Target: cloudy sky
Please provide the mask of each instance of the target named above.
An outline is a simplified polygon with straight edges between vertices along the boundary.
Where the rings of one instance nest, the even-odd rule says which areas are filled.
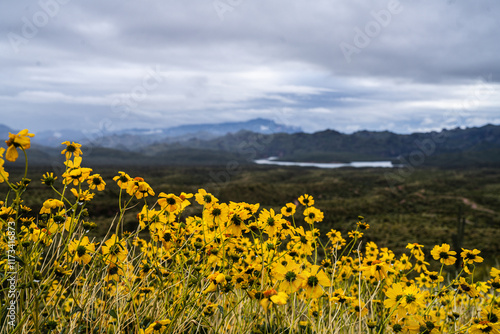
[[[500,0],[411,0],[183,0],[105,0],[17,0],[0,2],[0,122],[16,129],[28,128],[33,131],[52,129],[108,129],[169,127],[184,124],[225,122],[264,117],[311,132],[329,128],[348,133],[362,129],[389,130],[399,133],[500,123]]]

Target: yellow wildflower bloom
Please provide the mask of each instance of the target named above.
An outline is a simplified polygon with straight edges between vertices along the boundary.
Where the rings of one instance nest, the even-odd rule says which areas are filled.
[[[322,287],[328,287],[331,285],[331,281],[319,265],[311,265],[310,270],[306,270],[301,274],[304,278],[304,282],[302,286],[303,287],[308,298],[318,298],[323,295],[323,291]]]
[[[437,245],[432,249],[431,254],[435,260],[438,260],[442,263],[446,265],[451,265],[455,263],[456,259],[457,258],[453,256],[457,254],[456,253],[455,251],[450,251],[450,245],[445,243],[444,243],[440,246]]]
[[[61,143],[62,145],[66,145],[66,148],[60,153],[65,155],[66,160],[69,160],[73,154],[75,157],[79,157],[82,153],[81,149],[80,149],[82,145],[74,142],[70,143],[69,141],[66,141]]]
[[[91,260],[91,256],[89,253],[95,252],[95,245],[89,242],[87,235],[80,240],[74,240],[69,244],[68,249],[71,254],[73,254],[73,261],[82,264],[88,264]]]
[[[89,188],[92,189],[96,189],[99,191],[103,191],[105,188],[106,184],[105,182],[100,175],[101,174],[95,174],[88,177],[87,182],[89,184]]]
[[[163,192],[162,192],[157,196],[159,197],[158,202],[162,209],[164,209],[169,212],[175,212],[180,210],[181,208],[182,202],[183,202],[181,198],[173,194],[167,194]]]
[[[208,193],[203,189],[199,189],[198,191],[199,192],[195,194],[195,199],[200,205],[209,206],[218,201],[212,194]]]
[[[294,215],[296,210],[296,205],[292,203],[287,203],[281,210],[281,214],[285,217],[289,217]]]
[[[17,148],[21,148],[23,150],[29,149],[31,145],[30,140],[31,137],[34,137],[34,134],[29,133],[27,129],[24,129],[17,134],[13,134],[9,133],[9,140],[5,141],[8,147],[6,155],[6,159],[12,162],[17,160],[18,156]]]
[[[4,148],[0,148],[0,183],[5,182],[3,181],[8,180],[9,174],[9,173],[5,171],[3,165],[4,165],[3,154],[5,151],[5,149]]]
[[[299,196],[298,200],[301,204],[307,207],[312,206],[314,205],[314,201],[313,197],[307,194],[306,194]]]
[[[125,240],[119,240],[117,235],[113,234],[110,239],[106,241],[102,247],[102,253],[106,262],[109,263],[116,263],[125,261],[128,253]]]
[[[305,209],[303,215],[304,213],[305,218],[304,219],[307,223],[312,225],[316,222],[320,222],[324,220],[324,216],[323,212],[316,208],[312,207],[309,207]]]
[[[150,324],[146,329],[144,333],[145,334],[164,333],[168,326],[171,322],[169,319],[165,319],[165,320],[156,321]]]

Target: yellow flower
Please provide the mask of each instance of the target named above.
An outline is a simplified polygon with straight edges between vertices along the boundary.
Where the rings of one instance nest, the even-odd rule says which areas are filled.
[[[490,271],[490,275],[493,279],[498,278],[500,278],[500,269],[498,269],[494,267],[492,267]]]
[[[195,194],[195,198],[199,205],[209,206],[218,201],[212,194],[208,193],[203,189],[199,189],[197,194]]]
[[[285,292],[290,294],[295,292],[299,290],[304,282],[304,277],[299,275],[300,270],[300,266],[296,263],[292,261],[288,261],[285,266],[280,263],[273,268],[272,272],[275,279],[282,281],[279,286],[279,289]]]
[[[73,183],[75,186],[82,182],[88,178],[92,169],[88,168],[81,167],[82,157],[76,157],[72,160],[68,160],[63,163],[67,166],[67,171],[62,175],[65,179],[62,183],[67,184]]]
[[[312,231],[304,231],[304,228],[301,226],[294,231],[296,232],[294,236],[292,236],[292,242],[286,245],[289,247],[293,246],[293,249],[301,254],[311,255],[315,247],[315,238]]]
[[[446,265],[451,265],[455,263],[456,259],[457,258],[453,256],[457,254],[456,253],[455,251],[450,251],[450,245],[445,243],[444,243],[440,246],[437,245],[432,249],[431,254],[435,260],[438,260],[442,263]]]
[[[57,181],[57,176],[54,176],[53,172],[48,172],[44,174],[42,180],[41,178],[42,183],[48,186],[52,186],[54,183],[56,179]]]
[[[73,195],[77,198],[79,202],[86,202],[91,200],[95,194],[94,193],[90,193],[89,190],[82,191],[82,190],[77,191],[75,188],[72,188],[71,191]]]
[[[66,160],[69,160],[73,154],[75,157],[79,157],[82,153],[81,149],[80,149],[82,145],[74,142],[70,143],[69,141],[66,141],[61,143],[62,145],[66,145],[66,148],[60,153],[65,155]]]
[[[360,267],[360,270],[364,272],[365,277],[372,280],[379,281],[386,278],[387,277],[389,273],[394,272],[394,271],[391,266],[386,263],[379,260],[374,260],[369,264],[371,265]]]
[[[363,233],[359,231],[355,230],[353,231],[349,231],[348,233],[348,237],[354,239],[358,239],[363,237]]]
[[[461,256],[463,259],[463,263],[466,264],[470,264],[476,262],[478,263],[483,262],[483,259],[480,255],[479,257],[480,251],[476,249],[472,250],[469,250],[462,248]]]
[[[500,323],[492,323],[488,321],[484,320],[476,324],[475,324],[470,328],[469,333],[472,334],[481,334],[485,333],[494,334],[499,334],[500,332]]]
[[[459,281],[458,282],[454,282],[454,284],[457,288],[458,291],[462,293],[466,293],[469,297],[474,298],[479,296],[479,293],[475,287],[467,282],[464,277],[460,277]]]
[[[340,231],[334,230],[332,229],[331,231],[326,234],[326,235],[329,239],[330,243],[331,241],[332,246],[339,249],[346,244],[346,241],[342,236]]]
[[[251,217],[247,210],[246,210],[241,207],[237,206],[236,208],[230,209],[229,215],[228,217],[226,233],[231,234],[234,236],[239,237],[241,236],[243,232],[247,230],[245,223],[245,220]]]
[[[149,196],[149,195],[154,196],[155,193],[148,183],[144,181],[144,179],[140,177],[136,177],[130,182],[128,182],[127,191],[127,192],[130,196],[134,196],[134,194],[137,199],[140,199]]]
[[[69,244],[68,248],[69,252],[73,254],[73,261],[82,264],[88,264],[91,260],[91,256],[89,253],[95,252],[95,245],[92,243],[90,243],[87,236],[86,236],[79,240],[74,240]]]
[[[191,204],[191,203],[188,199],[193,197],[193,194],[191,193],[180,192],[182,193],[179,196],[182,202],[181,208],[183,209]]]
[[[120,276],[124,275],[124,272],[122,268],[115,263],[110,263],[108,267],[107,267],[105,280],[106,282],[111,280],[118,281]]]
[[[280,305],[284,305],[287,303],[288,299],[288,295],[284,292],[278,292],[277,294],[270,297],[271,301],[275,304]]]
[[[364,302],[358,299],[355,299],[350,302],[351,306],[352,307],[351,312],[354,311],[358,317],[361,316],[366,316],[364,315],[368,314],[368,308]]]
[[[96,187],[98,191],[103,191],[105,188],[106,184],[105,182],[100,175],[101,174],[96,174],[89,176],[89,178],[87,180],[90,189],[96,189]]]
[[[17,160],[18,156],[17,148],[21,148],[22,150],[29,149],[31,144],[29,139],[35,135],[30,133],[29,133],[27,129],[24,129],[17,134],[13,134],[9,133],[9,140],[5,141],[8,147],[6,155],[6,159],[12,162]]]
[[[298,198],[298,201],[303,205],[309,207],[314,205],[314,201],[313,197],[307,194],[304,194]]]
[[[113,263],[122,262],[126,259],[128,251],[126,247],[126,243],[125,240],[119,240],[117,236],[113,234],[110,239],[106,241],[102,247],[102,253],[106,262],[109,263]]]
[[[164,333],[168,326],[171,322],[169,319],[165,319],[165,320],[156,321],[150,324],[146,329],[144,333],[146,334],[155,333]]]
[[[264,208],[259,215],[258,219],[259,225],[263,227],[264,231],[271,237],[275,236],[275,235],[280,227],[281,229],[281,225],[284,221],[281,214],[276,214],[272,208],[268,210]]]
[[[404,283],[394,283],[387,290],[385,293],[386,298],[384,301],[384,308],[394,308],[395,306],[397,311],[400,316],[404,316],[406,313],[403,306],[401,305],[403,301],[404,293],[403,289],[404,287]]]
[[[127,174],[125,172],[119,171],[119,175],[114,177],[113,180],[117,182],[117,184],[120,188],[125,190],[126,189],[128,188],[128,184],[132,181],[132,178]]]
[[[305,209],[303,215],[304,213],[305,218],[303,219],[309,224],[314,224],[315,222],[319,222],[323,221],[324,217],[324,215],[322,211],[313,207],[309,207]]]
[[[294,215],[296,210],[296,205],[292,203],[287,203],[281,210],[282,215],[285,217],[289,217]]]
[[[328,287],[331,285],[331,281],[319,265],[312,265],[309,271],[307,269],[301,274],[304,278],[304,282],[302,287],[303,287],[308,298],[318,298],[323,295],[323,291],[322,287]]]
[[[218,226],[222,226],[222,223],[227,221],[229,211],[228,207],[226,203],[218,204],[220,203],[214,203],[210,206],[204,208],[206,209],[203,212],[203,217],[205,221],[207,221],[209,227]]]
[[[411,254],[417,258],[423,260],[425,256],[424,252],[422,251],[423,245],[416,243],[408,243],[406,247],[406,248],[410,249]]]
[[[60,208],[64,206],[64,204],[62,201],[55,199],[49,199],[44,202],[42,207],[40,211],[40,214],[44,214],[45,213],[50,214],[54,212],[54,210]]]
[[[496,308],[492,306],[491,306],[484,308],[481,312],[481,317],[482,319],[493,323],[497,323],[500,322],[500,309]]]
[[[162,209],[164,209],[169,212],[175,212],[181,209],[182,202],[181,198],[173,194],[167,194],[163,192],[161,192],[158,197],[159,197],[158,202]]]
[[[425,296],[416,286],[412,285],[404,288],[403,292],[402,305],[406,310],[410,314],[415,314],[421,309],[425,309]]]
[[[8,180],[9,175],[8,172],[5,171],[3,165],[4,165],[3,154],[5,151],[5,149],[4,148],[0,148],[0,183],[5,182],[3,181]]]

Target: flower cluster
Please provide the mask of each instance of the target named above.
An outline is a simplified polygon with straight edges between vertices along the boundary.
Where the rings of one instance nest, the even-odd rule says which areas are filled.
[[[93,174],[91,168],[83,167],[81,144],[64,142],[65,171],[59,178],[52,173],[43,175],[42,183],[54,190],[54,198],[46,199],[39,211],[23,206],[22,197],[30,182],[12,183],[4,169],[3,150],[0,150],[0,182],[5,180],[16,195],[0,203],[0,247],[7,253],[10,240],[15,240],[15,256],[0,259],[2,283],[7,281],[9,273],[16,271],[18,280],[16,306],[19,311],[12,323],[5,316],[0,328],[1,333],[199,333],[350,333],[354,332],[393,333],[498,333],[500,329],[499,316],[500,269],[492,268],[487,281],[474,280],[475,265],[483,260],[478,249],[463,249],[459,255],[446,244],[435,246],[427,255],[421,244],[409,243],[407,253],[397,255],[373,242],[360,242],[369,225],[363,217],[345,237],[340,231],[332,230],[322,236],[316,225],[324,220],[324,213],[314,206],[314,197],[306,193],[280,209],[264,208],[255,203],[237,202],[224,203],[203,188],[194,193],[175,194],[161,191],[157,194],[143,178],[130,176],[121,170],[112,184],[119,193],[118,214],[110,224],[107,235],[101,238],[91,238],[89,232],[96,225],[88,220],[90,203],[96,193],[105,190],[108,185],[99,174]],[[9,136],[6,160],[16,160],[18,148],[25,152],[33,135],[24,130],[18,134]],[[124,213],[136,210],[137,231],[123,232]],[[464,268],[454,277],[448,276],[446,268],[454,264],[460,255]],[[4,309],[11,302],[5,289],[0,295]],[[192,205],[198,208],[199,215],[186,215],[186,208]],[[433,261],[442,269],[433,272],[428,261]]]

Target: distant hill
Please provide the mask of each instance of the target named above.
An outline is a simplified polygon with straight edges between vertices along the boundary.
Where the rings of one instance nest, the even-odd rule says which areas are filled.
[[[316,162],[341,162],[390,160],[398,164],[404,164],[447,167],[476,166],[500,166],[500,126],[487,125],[479,128],[444,130],[440,132],[418,133],[402,135],[386,131],[381,132],[361,131],[351,134],[345,134],[331,130],[327,130],[310,134],[304,133],[262,135],[247,131],[242,131],[209,140],[202,140],[194,139],[173,145],[164,143],[148,146],[146,150],[155,154],[179,147],[216,150],[238,154],[242,160],[251,161],[258,158],[276,157],[280,160],[287,161]]]
[[[7,126],[2,124],[0,124],[0,133],[4,135],[3,136],[6,138],[9,136],[7,136],[9,132],[12,133],[14,132],[14,130]]]
[[[94,132],[58,129],[47,131],[39,132],[33,140],[34,143],[45,146],[56,147],[60,146],[61,142],[66,140],[79,142],[83,144],[98,146],[123,150],[134,150],[144,146],[156,143],[170,143],[186,141],[192,139],[200,139],[204,140],[213,139],[230,133],[234,133],[243,130],[264,134],[285,133],[291,133],[300,132],[301,128],[279,124],[271,120],[260,118],[242,122],[231,122],[211,124],[201,124],[185,125],[167,128],[151,128],[147,129],[135,128],[116,131]]]
[[[295,132],[295,128],[285,127],[268,120],[257,119],[247,122],[215,124],[207,127],[200,125],[186,126],[148,131],[141,129],[129,130],[83,142],[85,159],[89,165],[149,165],[153,166],[166,165],[225,165],[229,163],[248,164],[257,159],[272,157],[282,161],[321,162],[383,161],[390,160],[396,164],[417,166],[431,166],[448,168],[459,167],[500,167],[500,126],[494,125],[462,129],[443,130],[439,132],[404,134],[397,134],[387,131],[378,132],[370,131],[361,131],[348,135],[331,129],[310,134],[301,132]],[[59,136],[57,148],[52,148],[38,144],[33,140],[31,162],[41,164],[51,163],[61,158],[60,153],[60,142],[67,139]],[[246,128],[252,128],[260,131],[250,131]],[[13,131],[4,126],[6,131]]]

